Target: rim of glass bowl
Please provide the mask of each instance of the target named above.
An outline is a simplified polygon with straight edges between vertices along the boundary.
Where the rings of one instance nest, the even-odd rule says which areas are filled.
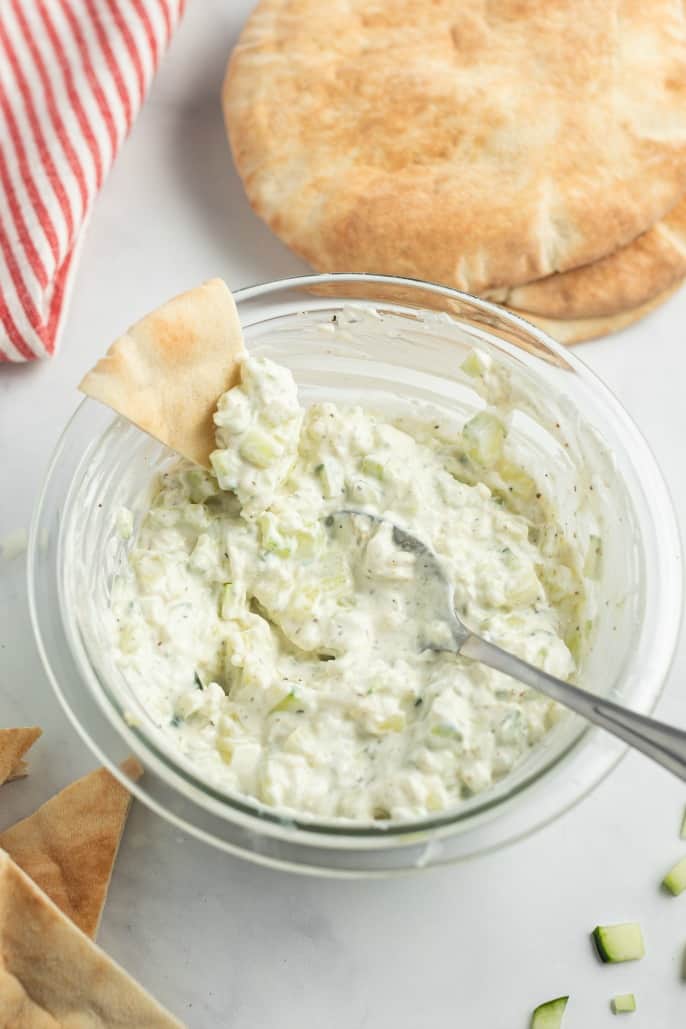
[[[237,822],[262,833],[305,844],[324,847],[328,836],[332,847],[363,847],[406,846],[418,840],[439,839],[479,823],[480,817],[489,816],[542,779],[579,747],[580,741],[603,732],[581,723],[565,747],[508,789],[503,779],[503,789],[479,795],[457,808],[429,818],[359,826],[352,822],[328,821],[275,810],[257,801],[213,789],[163,751],[146,735],[126,724],[123,711],[88,661],[80,638],[82,653],[78,662],[73,640],[68,640],[72,659],[87,673],[116,710],[117,722],[98,704],[99,712],[123,739],[173,787],[190,786],[196,795],[189,798],[229,822]],[[664,588],[671,593],[671,626],[664,627],[661,660],[651,674],[657,685],[646,710],[652,710],[661,695],[675,649],[680,627],[682,592],[681,576],[669,563],[666,555],[680,556],[678,525],[666,485],[647,443],[618,400],[603,382],[574,354],[529,323],[497,305],[437,284],[399,277],[356,274],[300,276],[247,287],[234,293],[237,306],[290,289],[302,290],[330,283],[351,286],[363,284],[414,289],[470,305],[508,325],[520,335],[524,330],[543,351],[551,353],[588,383],[622,425],[635,450],[635,466],[647,461],[654,489],[650,496],[664,537],[663,559]],[[86,744],[144,803],[192,833],[231,851],[237,847],[215,839],[167,810],[140,785],[129,781],[111,757],[84,727],[63,692],[46,646],[37,600],[36,556],[42,530],[46,497],[76,421],[89,401],[84,399],[63,430],[50,463],[32,521],[27,566],[31,620],[44,667],[59,702]],[[629,748],[605,736],[605,759],[586,783],[558,809],[546,813],[496,845],[501,846],[525,836],[553,820],[591,791],[616,765]],[[372,306],[402,307],[402,302],[347,295],[347,301]],[[85,449],[65,493],[69,496],[87,458],[92,458],[92,449],[105,433]],[[461,857],[472,857],[494,847],[485,846]],[[59,556],[53,573],[60,579]],[[269,863],[284,863],[263,857]]]

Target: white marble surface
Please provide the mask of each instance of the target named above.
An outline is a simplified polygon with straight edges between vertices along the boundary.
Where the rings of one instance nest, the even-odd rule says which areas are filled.
[[[324,881],[271,872],[226,856],[184,836],[137,803],[132,812],[116,867],[100,936],[103,945],[193,1029],[313,1029],[461,1027],[472,1029],[524,1029],[534,1004],[564,992],[573,994],[565,1025],[572,1029],[599,1029],[614,1022],[607,1003],[614,993],[635,990],[640,1008],[630,1025],[666,1029],[685,1023],[686,987],[679,978],[686,937],[686,898],[671,900],[657,890],[662,872],[686,850],[677,835],[686,789],[644,759],[631,755],[589,799],[546,830],[508,850],[469,864],[388,882]],[[133,319],[182,288],[219,273],[235,288],[304,269],[251,213],[234,172],[224,135],[218,97],[225,60],[250,4],[204,0],[192,5],[141,117],[104,190],[88,230],[61,352],[52,363],[0,369],[0,537],[27,525],[54,441],[78,400],[74,385],[108,342]],[[54,701],[33,642],[27,613],[23,556],[0,562],[0,724],[40,723],[46,732],[31,754],[31,776],[2,790],[0,829],[28,813],[50,794],[95,764]],[[645,322],[613,339],[583,347],[582,356],[615,390],[654,447],[681,513],[686,509],[686,406],[684,402],[686,290]],[[588,932],[597,922],[641,919],[649,948],[644,962],[615,968],[599,966],[591,951]],[[686,648],[682,645],[658,714],[686,726]]]

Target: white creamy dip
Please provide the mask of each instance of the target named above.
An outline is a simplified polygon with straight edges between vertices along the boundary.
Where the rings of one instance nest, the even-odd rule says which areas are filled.
[[[389,525],[366,518],[326,519],[345,508],[383,516],[418,537],[437,554],[454,586],[458,611],[469,626],[558,677],[572,678],[585,615],[585,597],[578,553],[566,542],[544,497],[510,451],[507,422],[488,407],[455,433],[421,419],[386,419],[361,408],[319,403],[301,410],[291,372],[261,357],[244,361],[241,385],[221,397],[215,417],[218,448],[211,457],[214,475],[182,461],[163,475],[112,595],[117,663],[149,715],[206,782],[279,808],[321,817],[362,820],[415,818],[451,807],[506,775],[554,724],[559,710],[551,701],[501,674],[463,658],[423,649],[413,556],[394,546]]]

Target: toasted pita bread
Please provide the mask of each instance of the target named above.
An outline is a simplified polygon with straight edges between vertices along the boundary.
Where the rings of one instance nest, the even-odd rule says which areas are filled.
[[[0,850],[0,1025],[9,1029],[131,1029],[138,1026],[147,1029],[183,1029],[182,1024],[156,1002],[146,991],[73,925],[23,871]]]
[[[611,316],[583,319],[558,320],[545,318],[522,311],[513,312],[542,329],[559,342],[569,345],[588,341],[617,332],[631,325],[646,316],[672,296],[683,284],[683,280],[640,307]]]
[[[28,774],[28,761],[21,759],[15,766],[10,774],[5,781],[7,782],[11,782],[17,779],[26,777]]]
[[[232,295],[223,280],[214,279],[171,300],[139,321],[111,346],[107,353],[83,379],[79,387],[82,392],[106,404],[176,452],[201,465],[209,468],[209,455],[215,448],[213,414],[220,395],[238,382],[240,360],[244,353],[241,329]]]
[[[686,198],[662,220],[627,246],[594,263],[508,290],[499,291],[490,298],[517,309],[550,318],[566,320],[594,318],[620,314],[637,309],[679,283],[686,275]]]
[[[95,771],[75,782],[49,800],[33,814],[0,834],[0,845],[10,856],[82,931],[94,939],[99,925],[119,844],[132,798],[122,784],[104,768]],[[143,769],[133,758],[121,765],[129,778],[138,779]]]
[[[386,4],[359,0],[262,0],[248,21],[231,58],[223,89],[223,106],[234,159],[252,207],[284,242],[319,270],[386,273],[438,281],[473,293],[520,284],[596,261],[632,241],[673,208],[686,192],[686,24],[681,7],[672,0],[606,0],[397,0]]]
[[[26,770],[26,763],[22,761],[23,756],[42,733],[39,727],[0,729],[0,784],[17,777],[15,770],[22,764]],[[25,770],[17,774],[27,774]]]

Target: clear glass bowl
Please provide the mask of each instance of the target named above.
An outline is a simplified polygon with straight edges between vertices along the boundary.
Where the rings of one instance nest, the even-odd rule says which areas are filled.
[[[646,713],[653,709],[668,671],[679,631],[682,589],[678,530],[666,487],[647,445],[616,399],[577,357],[522,320],[496,306],[440,286],[380,276],[306,276],[242,290],[235,296],[248,348],[275,358],[293,369],[304,403],[323,398],[401,411],[409,404],[429,405],[462,420],[483,404],[460,366],[471,347],[488,354],[510,375],[516,412],[512,426],[526,460],[554,495],[567,531],[587,538],[594,518],[602,522],[605,550],[599,586],[596,638],[580,672],[582,685]],[[106,609],[111,582],[127,552],[114,527],[118,510],[125,504],[139,517],[152,476],[172,458],[166,449],[99,404],[84,399],[57,445],[33,520],[28,565],[30,607],[38,648],[57,697],[86,744],[145,804],[180,827],[221,848],[264,863],[319,874],[380,875],[464,859],[499,848],[548,822],[587,794],[617,762],[626,748],[613,738],[567,715],[519,767],[494,787],[439,815],[408,823],[347,824],[287,816],[251,800],[207,787],[168,745],[129,691],[106,646]],[[129,782],[117,764],[133,751],[146,769],[140,782]]]

